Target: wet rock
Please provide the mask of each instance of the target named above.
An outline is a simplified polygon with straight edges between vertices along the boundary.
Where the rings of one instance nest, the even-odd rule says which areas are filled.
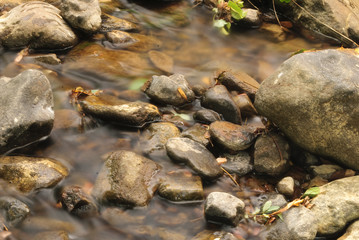
[[[167,175],[165,179],[159,187],[158,192],[160,196],[167,199],[171,201],[188,201],[203,200],[203,190],[201,178],[198,176],[194,176],[186,174],[186,172],[175,172]]]
[[[76,231],[76,224],[73,223],[75,222],[66,221],[62,221],[60,220],[47,217],[31,216],[24,220],[21,225],[21,229],[27,232],[31,232],[50,231],[63,231],[67,232],[72,233]]]
[[[101,26],[101,11],[98,0],[63,0],[60,7],[61,11],[61,16],[74,28],[82,31],[86,33],[93,33],[99,30]]]
[[[42,188],[46,188],[55,186],[61,180],[68,175],[68,169],[64,165],[57,161],[53,159],[47,158],[40,158],[17,156],[5,156],[0,158],[0,178],[6,180],[10,184],[14,186],[19,190],[26,193]]]
[[[356,77],[359,73],[358,65],[359,60],[353,50],[325,50],[321,51],[298,54],[283,63],[275,73],[264,81],[256,95],[255,105],[258,112],[272,121],[295,143],[304,149],[315,154],[329,157],[353,169],[358,170],[359,148],[353,147],[359,144],[359,131],[357,122],[359,118],[359,109],[355,103],[359,101],[358,86],[359,82]]]
[[[193,101],[195,97],[195,95],[184,76],[180,74],[175,74],[168,77],[163,75],[161,76],[153,76],[152,79],[145,83],[143,90],[152,100],[162,103],[166,104],[170,104],[176,106],[180,106]]]
[[[25,56],[24,59],[26,63],[29,60],[33,61],[41,65],[57,65],[61,64],[61,60],[58,58],[57,58],[56,54],[35,54],[33,55]]]
[[[68,240],[70,239],[67,232],[63,231],[47,231],[45,232],[41,232],[36,234],[31,240]]]
[[[205,146],[208,146],[209,144],[209,140],[210,139],[206,138],[208,132],[208,128],[207,127],[197,123],[191,127],[185,130],[181,133],[181,137],[184,137],[189,138],[195,141],[200,143]]]
[[[97,207],[94,201],[89,195],[85,193],[81,187],[77,186],[65,186],[59,190],[59,191],[57,198],[59,203],[60,201],[62,205],[64,209],[65,209],[72,214],[76,216],[81,218],[86,217],[91,217],[97,215],[98,211]]]
[[[55,111],[54,130],[60,129],[65,130],[79,130],[81,123],[81,115],[76,111],[69,109],[60,109]]]
[[[173,68],[174,62],[172,58],[166,54],[165,53],[153,50],[152,50],[148,52],[151,62],[159,69],[167,73],[171,73],[173,72]]]
[[[158,123],[151,123],[146,129],[143,133],[141,141],[141,147],[144,153],[150,153],[156,150],[160,150],[165,148],[165,145],[168,139],[175,137],[179,137],[180,135],[180,130],[173,123],[167,122],[160,122]]]
[[[343,170],[340,166],[336,165],[328,164],[322,164],[324,165],[315,166],[311,166],[310,169],[311,173],[314,177],[318,176],[322,178],[323,179],[329,180],[334,173],[338,171]]]
[[[352,221],[359,218],[359,194],[357,190],[359,186],[359,176],[354,176],[334,181],[320,187],[320,193],[310,202],[315,206],[311,209],[318,221],[318,234],[324,235],[328,235],[336,233],[344,229],[345,226]]]
[[[259,173],[263,173],[267,174],[271,176],[278,176],[284,173],[289,167],[289,162],[290,150],[289,143],[285,139],[285,138],[277,134],[270,133],[270,135],[262,135],[258,137],[254,146],[254,169]]]
[[[230,194],[222,192],[211,192],[208,196],[205,202],[204,208],[205,216],[208,221],[212,221],[231,225],[236,226],[244,213],[244,209],[245,205],[243,201],[236,197]]]
[[[194,120],[205,124],[209,124],[216,121],[220,121],[221,120],[221,116],[216,112],[212,110],[206,109],[202,109],[197,111],[196,111],[193,116]]]
[[[194,240],[238,240],[238,238],[236,237],[231,233],[223,231],[218,231],[204,230],[196,235],[196,236],[191,239]]]
[[[233,97],[233,99],[236,104],[240,110],[243,119],[244,119],[251,116],[256,115],[258,114],[251,100],[250,99],[247,94],[240,94],[238,95]]]
[[[210,124],[209,131],[211,138],[218,144],[233,153],[249,148],[253,142],[255,138],[255,136],[252,131],[251,131],[244,126],[239,125],[224,121],[217,121]]]
[[[293,207],[287,211],[283,212],[282,217],[283,215],[283,221],[277,220],[274,224],[270,225],[265,239],[272,240],[286,240],[290,239],[297,240],[301,239],[302,240],[312,240],[315,238],[317,231],[317,220],[312,212],[308,209],[303,206]]]
[[[259,87],[260,86],[258,82],[250,76],[244,72],[236,72],[224,71],[217,77],[218,81],[225,86],[228,90],[232,90],[237,91],[241,93],[247,93],[250,97],[254,97]]]
[[[188,138],[170,138],[166,144],[166,148],[168,156],[175,161],[180,163],[184,163],[191,168],[202,177],[208,179],[214,179],[220,177],[223,173],[220,167],[212,153],[210,152],[201,144]]]
[[[224,118],[226,120],[233,123],[240,124],[241,122],[241,114],[239,109],[236,105],[232,97],[224,85],[217,85],[207,90],[202,100],[202,106],[213,110],[221,114]]]
[[[123,100],[117,98],[109,95],[102,94],[97,96],[88,96],[81,101],[82,108],[85,113],[103,120],[108,121],[119,124],[131,126],[143,126],[145,123],[160,119],[160,114],[156,106],[148,103],[140,102],[130,102]]]
[[[359,221],[356,221],[350,225],[347,229],[344,235],[343,235],[339,238],[336,240],[356,240],[358,238],[359,234]]]
[[[286,177],[282,179],[277,183],[277,188],[278,192],[287,196],[292,196],[294,192],[294,179],[291,177]]]
[[[2,91],[0,95],[0,101],[2,104],[0,108],[0,115],[2,116],[0,122],[0,153],[4,153],[12,149],[26,145],[49,135],[52,129],[54,120],[53,99],[50,83],[43,73],[37,70],[26,70],[12,79],[4,77],[0,78],[0,84]]]
[[[246,152],[242,151],[234,155],[229,154],[225,154],[224,156],[227,160],[227,162],[221,165],[224,169],[231,173],[235,173],[239,176],[243,176],[252,171],[253,169],[253,163],[251,162],[251,158],[249,154]]]
[[[242,9],[246,14],[246,16],[244,18],[237,22],[238,25],[242,27],[251,28],[259,28],[262,22],[261,17],[260,19],[261,14],[259,10],[247,8],[242,8]]]
[[[145,206],[151,199],[158,184],[154,178],[154,177],[161,168],[160,166],[151,160],[130,151],[118,151],[112,153],[107,159],[97,177],[92,193],[98,201],[105,203],[135,206]]]
[[[60,10],[50,4],[38,1],[33,1],[19,5],[0,18],[0,43],[7,48],[20,48],[29,46],[30,48],[39,49],[62,49],[70,47],[76,44],[77,40],[76,36],[60,15]]]
[[[19,200],[15,198],[11,197],[0,197],[0,209],[4,211],[6,220],[11,227],[17,226],[20,223],[29,215],[30,211],[29,207],[26,204]]]
[[[253,205],[260,209],[262,208],[264,204],[268,201],[270,201],[272,202],[272,206],[277,206],[282,207],[286,205],[287,203],[286,199],[285,199],[284,195],[280,194],[273,192],[275,193],[266,193],[259,196],[260,197],[251,198],[251,203],[252,201]]]
[[[102,22],[100,30],[102,32],[107,32],[115,30],[128,31],[140,31],[139,26],[134,23],[128,21],[124,19],[118,18],[117,17],[106,14],[101,14]]]

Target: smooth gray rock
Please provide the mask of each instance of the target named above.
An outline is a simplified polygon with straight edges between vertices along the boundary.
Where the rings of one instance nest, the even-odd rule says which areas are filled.
[[[313,166],[309,167],[311,173],[314,177],[318,176],[322,178],[323,179],[329,180],[333,174],[337,171],[344,170],[340,166],[331,164],[324,164],[317,166]]]
[[[268,133],[271,135],[262,135],[258,137],[254,146],[254,169],[259,173],[263,173],[267,174],[271,176],[278,176],[284,173],[289,167],[289,163],[290,149],[289,144],[284,137],[280,135],[272,133]]]
[[[294,180],[293,178],[289,176],[282,179],[278,182],[276,187],[277,187],[278,192],[287,196],[292,196],[294,192]]]
[[[98,0],[62,0],[60,7],[61,11],[61,15],[73,28],[78,29],[86,33],[93,33],[99,30],[101,26],[101,11],[100,6]]]
[[[359,148],[355,147],[359,144],[359,109],[357,103],[359,99],[359,67],[359,60],[354,50],[323,50],[325,51],[310,52],[295,55],[281,65],[277,71],[262,83],[256,95],[255,105],[259,113],[272,121],[295,143],[309,152],[331,158],[355,170],[359,170]]]
[[[221,166],[228,171],[228,172],[237,174],[239,176],[243,176],[252,171],[253,169],[253,163],[251,162],[251,158],[248,152],[242,151],[234,155],[229,154],[225,154],[224,156],[227,160],[227,162],[222,164]]]
[[[337,239],[339,240],[357,240],[359,235],[359,221],[357,220],[348,227],[344,235]]]
[[[215,121],[219,121],[221,120],[221,116],[216,112],[212,110],[208,109],[203,109],[196,111],[193,116],[194,120],[195,120],[201,123],[209,124]]]
[[[318,233],[322,235],[328,235],[336,233],[344,229],[345,226],[352,221],[359,218],[359,194],[358,190],[359,186],[359,176],[353,176],[334,181],[331,182],[320,187],[320,192],[318,196],[313,199],[312,204],[315,206],[311,209],[318,221]]]
[[[198,123],[195,124],[181,133],[181,137],[184,137],[189,138],[197,142],[198,142],[207,147],[210,143],[209,138],[206,137],[208,132],[208,127]]]
[[[235,103],[231,95],[228,91],[225,86],[221,85],[217,85],[207,90],[203,97],[202,102],[202,106],[213,110],[222,115],[225,120],[236,124],[240,124],[241,122],[241,115],[240,110]]]
[[[270,201],[272,202],[272,206],[277,206],[282,207],[286,205],[287,203],[286,199],[285,199],[284,195],[276,193],[266,193],[264,194],[259,195],[261,196],[251,198],[251,201],[254,206],[260,209],[262,208],[264,204],[268,201]]]
[[[266,234],[265,239],[270,240],[313,240],[317,233],[317,220],[312,212],[308,209],[303,206],[294,207],[282,213],[283,220],[276,220],[274,224],[270,225],[267,233]]]
[[[188,138],[172,138],[167,141],[166,146],[167,153],[170,158],[177,162],[186,164],[202,177],[208,179],[214,179],[220,177],[223,173],[222,169],[211,152],[205,148],[202,144]]]
[[[160,171],[161,166],[151,160],[130,151],[125,151],[123,150],[114,152],[108,157],[98,175],[94,186],[92,194],[100,203],[109,204],[114,204],[134,206],[145,206],[151,199],[157,186],[159,184],[154,177]]]
[[[29,215],[30,211],[29,207],[26,204],[19,200],[13,197],[7,197],[3,196],[5,197],[0,197],[0,209],[4,211],[5,213],[6,220],[9,224],[9,225],[13,227],[18,225],[20,223]]]
[[[0,153],[4,153],[14,148],[20,147],[36,141],[49,135],[52,129],[54,120],[53,101],[53,97],[51,87],[49,81],[43,73],[37,70],[26,70],[12,79],[4,77],[0,78],[0,87],[2,91],[0,95],[0,100],[1,104],[0,109]]]
[[[211,192],[206,199],[204,207],[205,217],[208,221],[212,221],[231,225],[236,226],[241,218],[243,217],[244,209],[245,205],[243,201],[236,197],[228,193],[222,192]]]
[[[33,1],[19,5],[4,15],[0,17],[0,45],[9,48],[16,48],[29,47],[35,49],[62,49],[74,46],[77,42],[77,37],[71,29],[60,15],[60,10],[48,3],[37,1]]]
[[[195,95],[184,76],[180,74],[175,74],[168,77],[163,75],[161,76],[153,76],[152,79],[145,83],[143,90],[152,100],[162,103],[177,106],[183,105],[191,102],[195,99]]]
[[[262,22],[261,17],[261,13],[259,10],[248,8],[242,8],[242,9],[246,14],[246,16],[238,22],[239,26],[249,28],[259,28]]]

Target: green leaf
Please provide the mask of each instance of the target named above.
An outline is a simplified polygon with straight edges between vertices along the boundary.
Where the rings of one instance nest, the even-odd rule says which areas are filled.
[[[148,79],[142,78],[138,78],[134,80],[130,83],[129,88],[129,90],[139,90],[147,80]]]
[[[280,218],[283,222],[284,220],[282,214],[283,213],[278,213],[280,214],[275,215],[279,217],[279,220]]]
[[[269,207],[269,209],[265,212],[268,213],[272,213],[279,210],[281,208],[278,206],[273,206]]]
[[[282,2],[286,3],[290,3],[291,0],[280,0],[280,2],[281,2],[284,3]]]
[[[318,187],[313,187],[308,189],[307,189],[303,195],[302,194],[302,198],[306,197],[307,196],[311,198],[315,197],[316,196],[320,193],[320,188]]]
[[[256,207],[254,210],[255,211],[251,214],[256,215],[260,213],[260,209]]]
[[[217,19],[219,20],[214,20],[213,22],[213,26],[218,28],[222,28],[227,25],[228,22],[222,19]]]
[[[262,208],[262,212],[265,213],[267,212],[270,207],[271,207],[272,203],[271,201],[267,201],[263,206]]]
[[[216,15],[218,12],[218,8],[213,8],[212,10]]]
[[[238,4],[232,1],[230,1],[229,0],[228,5],[231,9],[231,15],[234,19],[238,20],[242,19],[246,16],[246,12],[244,12]]]

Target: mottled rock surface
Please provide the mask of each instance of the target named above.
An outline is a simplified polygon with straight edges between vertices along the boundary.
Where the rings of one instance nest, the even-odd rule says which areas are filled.
[[[196,111],[193,116],[193,118],[197,121],[202,123],[209,124],[216,121],[220,121],[221,120],[221,116],[216,112],[212,110],[208,109],[203,109]]]
[[[206,137],[208,132],[208,127],[197,123],[185,130],[181,133],[181,137],[184,137],[189,138],[204,145],[204,146],[208,146],[210,142],[209,143],[209,138]]]
[[[317,166],[313,166],[309,167],[311,173],[314,177],[318,176],[322,178],[323,179],[329,180],[334,173],[338,171],[343,170],[340,166],[331,164],[324,164]]]
[[[291,177],[286,177],[282,179],[277,183],[277,188],[278,192],[287,196],[291,196],[294,192],[294,179]]]
[[[30,240],[68,240],[70,239],[67,232],[63,231],[45,231],[43,232],[38,233]]]
[[[227,160],[227,162],[221,165],[222,167],[228,171],[228,172],[237,174],[239,176],[243,176],[252,171],[253,169],[253,164],[250,157],[249,153],[245,152],[246,151],[242,151],[234,155],[229,154],[225,154],[224,156]]]
[[[9,226],[15,226],[22,222],[25,218],[29,215],[30,211],[29,207],[26,204],[19,200],[13,197],[7,197],[3,196],[5,197],[0,197],[0,209],[4,211],[6,220],[8,222]]]

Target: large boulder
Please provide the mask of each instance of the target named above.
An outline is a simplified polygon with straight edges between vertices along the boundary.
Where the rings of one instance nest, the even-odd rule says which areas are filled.
[[[276,72],[262,83],[256,95],[255,105],[259,113],[273,121],[293,142],[312,153],[332,158],[341,163],[356,170],[359,170],[359,124],[359,110],[358,106],[359,98],[359,60],[357,54],[351,50],[323,50],[325,51],[309,52],[296,55],[283,63]]]
[[[0,153],[4,153],[12,149],[26,145],[49,135],[52,129],[54,120],[53,101],[53,97],[51,87],[49,81],[43,73],[37,70],[27,70],[12,79],[5,77],[0,78],[0,89],[1,87],[0,100],[1,103],[0,108]]]

